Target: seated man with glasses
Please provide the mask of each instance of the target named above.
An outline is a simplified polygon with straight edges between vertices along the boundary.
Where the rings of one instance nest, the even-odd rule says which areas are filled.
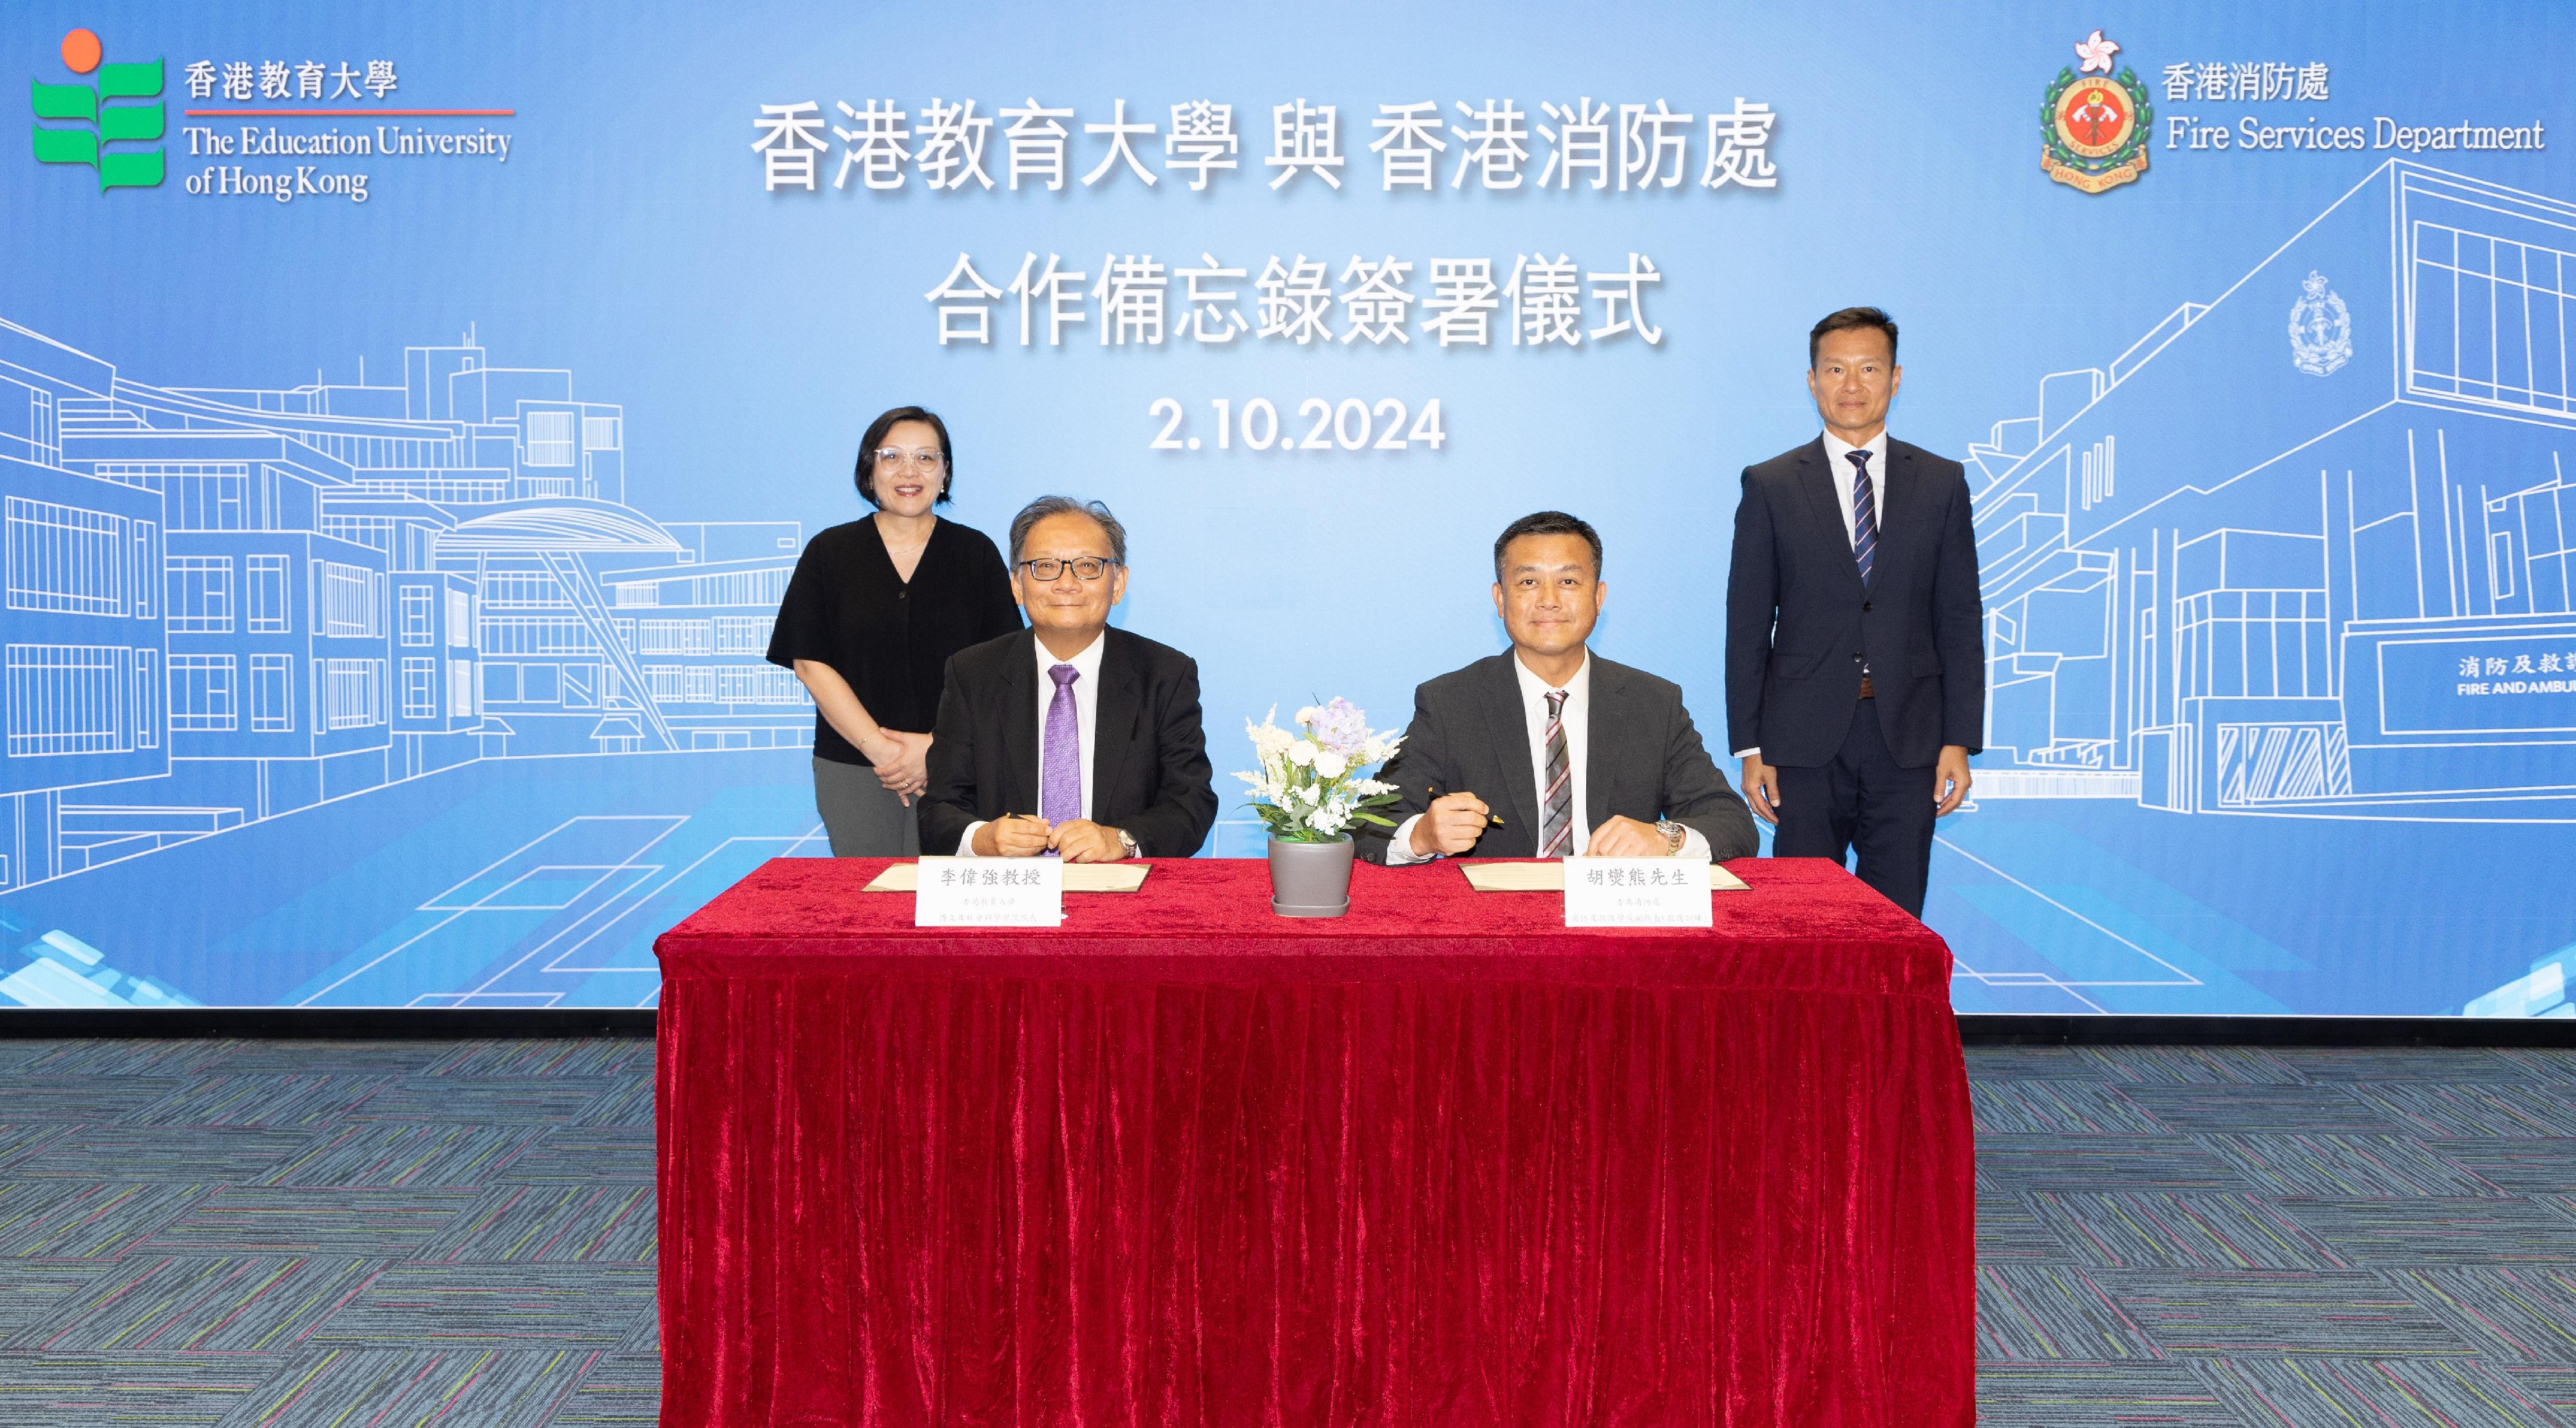
[[[948,663],[918,814],[923,852],[988,857],[1055,853],[1073,862],[1193,855],[1211,831],[1218,807],[1205,748],[1196,662],[1169,647],[1108,626],[1109,613],[1127,591],[1125,532],[1105,505],[1052,495],[1030,503],[1011,522],[1010,555],[1014,595],[1033,628],[961,650]]]

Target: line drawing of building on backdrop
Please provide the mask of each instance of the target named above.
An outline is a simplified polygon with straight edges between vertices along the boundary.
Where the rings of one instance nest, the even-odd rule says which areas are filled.
[[[807,746],[812,707],[791,674],[764,661],[770,623],[802,543],[797,522],[660,523],[625,504],[624,410],[574,397],[570,371],[495,367],[470,331],[457,345],[406,348],[400,387],[325,384],[279,389],[150,386],[110,363],[0,318],[0,516],[5,516],[5,757],[0,767],[0,890],[22,888],[479,759]],[[53,961],[94,983],[107,974],[74,947]]]
[[[2181,814],[2529,822],[2576,821],[2576,496],[2565,460],[2576,419],[2576,206],[2399,160],[2381,166],[2211,302],[2185,302],[2108,365],[2047,375],[2035,415],[2000,422],[1970,452],[1992,690],[1978,798],[2113,798]]]

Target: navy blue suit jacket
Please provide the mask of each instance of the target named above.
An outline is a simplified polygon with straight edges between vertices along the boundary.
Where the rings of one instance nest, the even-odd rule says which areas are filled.
[[[1985,695],[1982,607],[1968,487],[1960,464],[1890,439],[1871,583],[1865,590],[1839,512],[1849,498],[1850,470],[1831,471],[1821,437],[1743,471],[1728,591],[1726,673],[1729,748],[1759,747],[1765,763],[1791,767],[1821,767],[1837,755],[1854,716],[1864,662],[1870,672],[1878,717],[1894,757],[1905,767],[1931,767],[1945,744],[1981,750]]]

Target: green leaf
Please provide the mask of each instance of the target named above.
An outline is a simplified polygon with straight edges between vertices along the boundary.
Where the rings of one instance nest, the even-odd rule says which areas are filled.
[[[160,95],[164,83],[162,62],[157,59],[148,63],[102,64],[97,71],[99,95],[104,98],[146,98]]]
[[[157,148],[148,151],[111,153],[103,156],[99,164],[102,190],[120,187],[156,187],[165,180],[165,160],[163,152]]]
[[[92,121],[96,118],[97,94],[90,86],[81,84],[48,84],[31,82],[33,113],[39,119]]]
[[[39,162],[93,165],[97,164],[97,137],[92,131],[36,128],[32,131],[35,156]]]
[[[165,123],[164,105],[112,105],[99,114],[99,132],[103,141],[148,141],[163,138]]]

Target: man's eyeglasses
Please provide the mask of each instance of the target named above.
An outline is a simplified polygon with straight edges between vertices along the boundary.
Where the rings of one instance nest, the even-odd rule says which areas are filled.
[[[908,467],[928,472],[936,472],[944,466],[944,459],[941,453],[934,449],[907,450],[893,447],[875,449],[873,456],[874,465],[881,469],[901,469]]]
[[[1042,583],[1055,582],[1068,567],[1082,581],[1088,582],[1100,580],[1117,561],[1096,557],[1082,557],[1069,560],[1047,558],[1033,559],[1020,562],[1020,567],[1028,572],[1031,577]]]

